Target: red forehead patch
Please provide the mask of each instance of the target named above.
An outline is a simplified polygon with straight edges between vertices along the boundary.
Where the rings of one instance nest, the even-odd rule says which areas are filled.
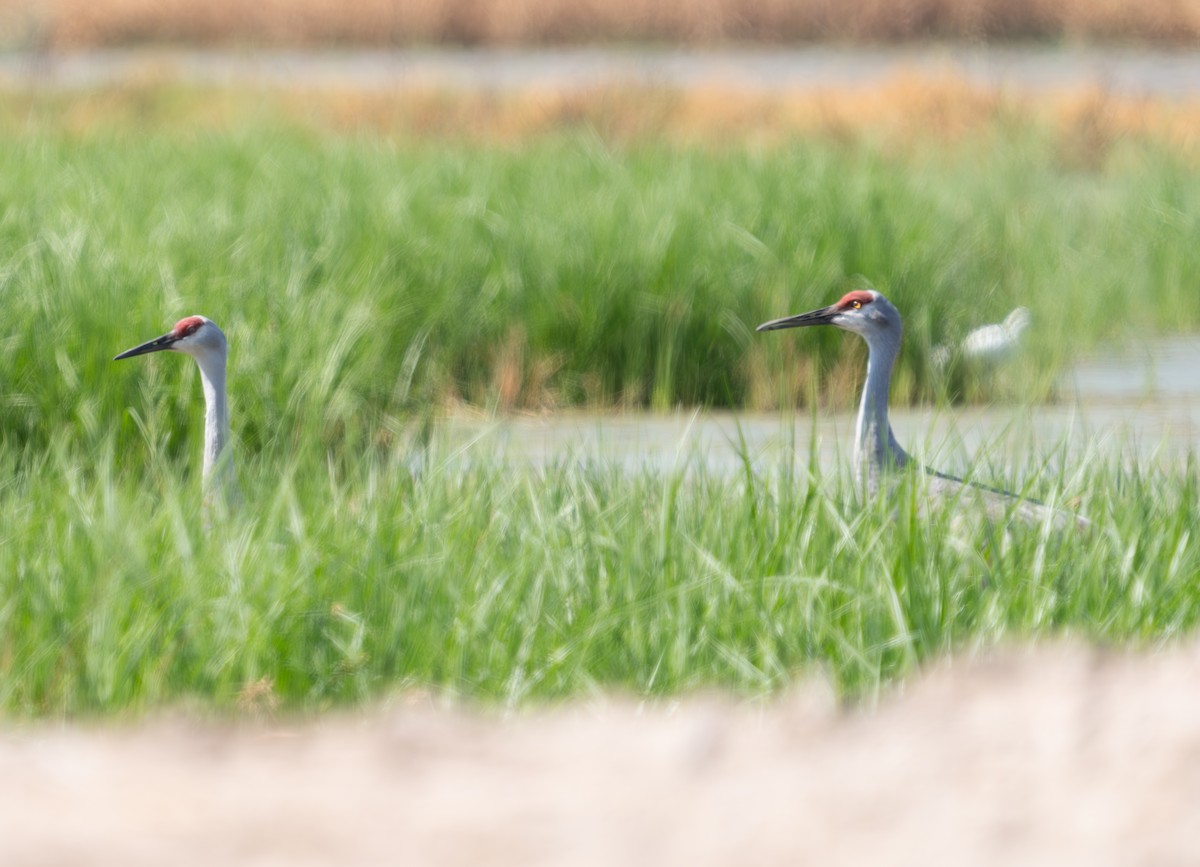
[[[840,310],[848,308],[856,301],[861,305],[866,305],[872,303],[874,298],[870,292],[865,290],[856,290],[846,294],[834,305]]]
[[[204,320],[198,316],[191,316],[178,321],[174,327],[173,332],[176,337],[183,337],[193,333],[203,324]]]

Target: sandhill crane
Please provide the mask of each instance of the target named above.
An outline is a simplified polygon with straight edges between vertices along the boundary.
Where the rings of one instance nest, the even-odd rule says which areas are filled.
[[[968,332],[957,349],[947,344],[940,345],[934,348],[931,357],[935,367],[941,369],[947,367],[957,352],[960,357],[970,362],[987,364],[1001,361],[1013,354],[1019,346],[1023,334],[1032,323],[1032,315],[1028,308],[1018,307],[1010,312],[1003,322],[981,326]]]
[[[874,290],[856,290],[846,294],[835,304],[809,312],[766,322],[756,328],[759,332],[798,327],[830,325],[859,334],[868,344],[867,374],[856,425],[854,461],[856,472],[865,483],[869,494],[874,497],[881,490],[881,476],[915,462],[896,441],[888,419],[888,393],[892,371],[901,344],[902,324],[899,312],[886,297]],[[920,468],[931,477],[929,483],[930,493],[939,498],[954,498],[968,494],[980,497],[988,516],[999,520],[1010,513],[1034,521],[1050,519],[1055,526],[1064,527],[1073,522],[1080,530],[1091,526],[1087,519],[1002,490],[974,484],[924,467]]]
[[[219,327],[205,316],[195,315],[179,320],[170,332],[117,355],[114,361],[159,351],[172,351],[184,353],[197,359],[206,406],[203,463],[203,479],[207,491],[227,500],[236,494],[231,456],[227,453],[230,434],[226,392],[227,339]]]

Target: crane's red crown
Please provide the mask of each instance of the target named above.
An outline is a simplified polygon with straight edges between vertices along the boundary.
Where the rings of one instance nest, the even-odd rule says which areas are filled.
[[[189,335],[193,333],[202,326],[204,322],[203,318],[196,316],[191,316],[178,321],[174,327],[173,332],[176,338],[181,338]]]
[[[873,302],[874,298],[870,291],[862,290],[855,290],[844,295],[834,306],[839,310],[845,310],[851,308],[857,301],[859,306],[864,306]]]

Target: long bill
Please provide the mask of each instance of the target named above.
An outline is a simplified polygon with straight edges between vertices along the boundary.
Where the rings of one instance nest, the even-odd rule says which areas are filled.
[[[113,360],[119,360],[159,351],[169,350],[178,338],[174,332],[168,333],[125,351],[115,356]]]
[[[835,304],[805,313],[804,313],[769,321],[760,325],[756,328],[757,332],[830,324],[839,311]]]

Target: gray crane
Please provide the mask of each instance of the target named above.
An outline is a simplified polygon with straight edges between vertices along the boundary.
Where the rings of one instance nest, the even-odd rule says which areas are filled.
[[[237,493],[232,461],[227,448],[230,432],[226,392],[227,339],[219,327],[205,316],[193,315],[180,320],[170,332],[121,353],[113,359],[118,360],[160,351],[174,351],[192,356],[198,364],[206,407],[203,464],[203,479],[208,497],[214,495],[227,503],[236,503]]]
[[[760,332],[807,326],[829,325],[861,335],[868,345],[867,374],[856,425],[854,459],[856,472],[872,497],[880,493],[882,477],[915,462],[897,442],[888,419],[888,394],[892,372],[902,338],[902,319],[896,307],[876,290],[856,290],[846,294],[835,304],[805,313],[765,322],[756,329]],[[1057,527],[1064,528],[1073,525],[1082,530],[1091,527],[1088,519],[1009,492],[965,481],[922,466],[922,470],[930,476],[929,493],[940,499],[954,499],[970,496],[978,499],[989,517],[999,521],[1010,515],[1034,522],[1049,520]]]

